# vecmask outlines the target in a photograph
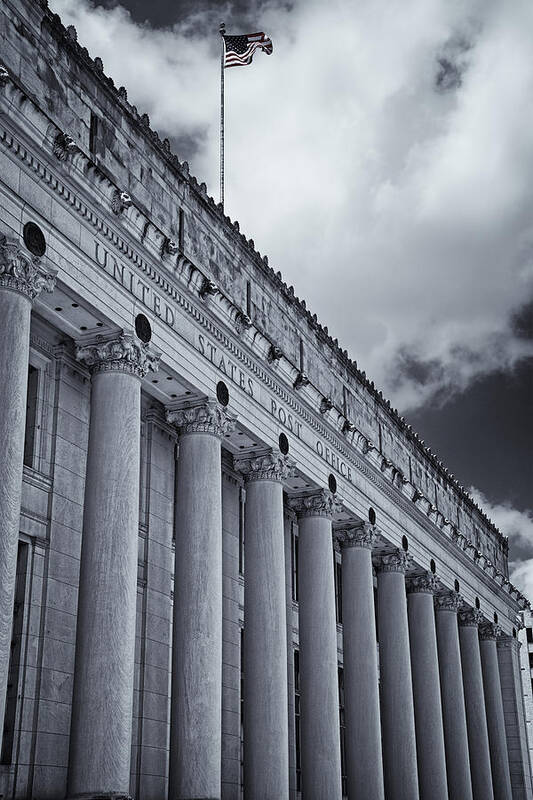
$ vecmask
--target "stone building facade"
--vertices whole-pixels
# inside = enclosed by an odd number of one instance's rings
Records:
[[[152,800],[211,798],[354,800],[479,800],[532,798],[517,631],[526,600],[508,580],[507,541],[274,270],[154,131],[77,39],[42,2],[4,0],[0,8],[0,682],[0,797],[60,800],[77,797]]]

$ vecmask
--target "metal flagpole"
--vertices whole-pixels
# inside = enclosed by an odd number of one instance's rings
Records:
[[[225,23],[221,21],[219,29],[221,37],[221,102],[220,125],[220,202],[223,209],[224,205],[224,64],[225,48],[224,43]]]

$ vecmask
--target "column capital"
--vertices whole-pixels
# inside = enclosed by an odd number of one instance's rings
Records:
[[[363,521],[349,528],[336,530],[334,536],[340,544],[342,548],[357,547],[364,548],[372,550],[375,545],[377,538],[377,532],[376,527],[368,522]]]
[[[522,645],[522,643],[516,638],[510,635],[502,634],[496,641],[497,647],[503,649],[509,649],[513,650],[518,653]]]
[[[502,634],[502,630],[501,626],[493,622],[485,622],[480,625],[479,630],[479,635],[482,640],[497,640]]]
[[[484,619],[482,612],[475,608],[468,608],[460,611],[459,614],[459,624],[464,627],[476,627],[483,623]]]
[[[33,301],[42,291],[52,292],[54,288],[56,277],[55,273],[45,270],[41,263],[40,258],[32,255],[19,245],[17,241],[10,240],[4,235],[0,233],[0,288],[4,288],[19,292]]]
[[[312,493],[297,497],[290,498],[288,502],[289,507],[296,513],[298,517],[326,517],[330,519],[340,510],[340,505],[335,494],[326,489],[320,489]]]
[[[450,590],[436,595],[434,599],[436,611],[450,611],[456,614],[464,605],[464,599],[461,594],[452,590]]]
[[[130,333],[122,333],[112,338],[99,337],[90,343],[78,343],[76,351],[76,359],[84,363],[90,368],[91,374],[113,371],[131,374],[142,379],[150,371],[157,371],[159,363],[160,355],[153,352],[148,345],[138,340]]]
[[[426,572],[426,573],[409,578],[407,582],[407,593],[422,593],[435,595],[440,587],[439,579],[431,572]]]
[[[411,559],[407,552],[401,549],[396,549],[395,551],[382,555],[376,559],[376,568],[377,572],[385,573],[386,572],[396,572],[405,574],[411,563]]]
[[[209,399],[193,406],[179,409],[166,409],[166,416],[167,422],[176,426],[181,434],[196,433],[207,433],[221,437],[234,430],[236,423],[236,418],[214,399]]]
[[[282,454],[279,450],[275,449],[264,453],[252,456],[245,456],[234,459],[234,466],[236,470],[242,473],[245,477],[246,482],[265,480],[271,481],[282,482],[288,477],[294,474],[294,461],[287,456]]]

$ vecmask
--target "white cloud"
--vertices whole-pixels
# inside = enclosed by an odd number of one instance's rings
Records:
[[[485,495],[474,487],[470,487],[469,493],[501,531],[504,535],[509,536],[510,580],[533,604],[533,513],[529,511],[521,511],[513,507],[511,503],[492,504]]]
[[[266,3],[256,23],[274,38],[274,55],[257,54],[251,67],[227,70],[226,209],[312,309],[392,400],[404,410],[468,385],[476,377],[499,368],[509,368],[533,351],[533,342],[515,337],[509,322],[514,311],[533,297],[533,104],[533,6],[526,0],[506,4],[490,0],[409,0],[399,4],[387,0],[335,1],[297,0],[292,4]],[[160,31],[134,24],[124,9],[94,9],[84,0],[52,0],[64,23],[76,25],[81,43],[103,58],[106,72],[128,88],[129,97],[164,135],[198,139],[191,170],[216,194],[218,158],[218,41],[211,17],[196,16],[188,25]]]

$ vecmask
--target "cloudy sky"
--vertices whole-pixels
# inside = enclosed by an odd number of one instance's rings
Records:
[[[226,210],[330,330],[463,483],[471,489],[510,540],[513,580],[533,598],[533,519],[531,493],[533,482],[533,117],[533,6],[529,0],[327,0],[236,0],[231,4],[206,0],[129,0],[92,3],[87,0],[50,0],[65,24],[75,24],[80,42],[103,60],[106,73],[127,87],[129,99],[150,116],[152,126],[173,142],[173,148],[218,201],[219,21],[225,20],[228,33],[268,32],[275,44],[272,57],[258,52],[251,66],[226,70]]]

